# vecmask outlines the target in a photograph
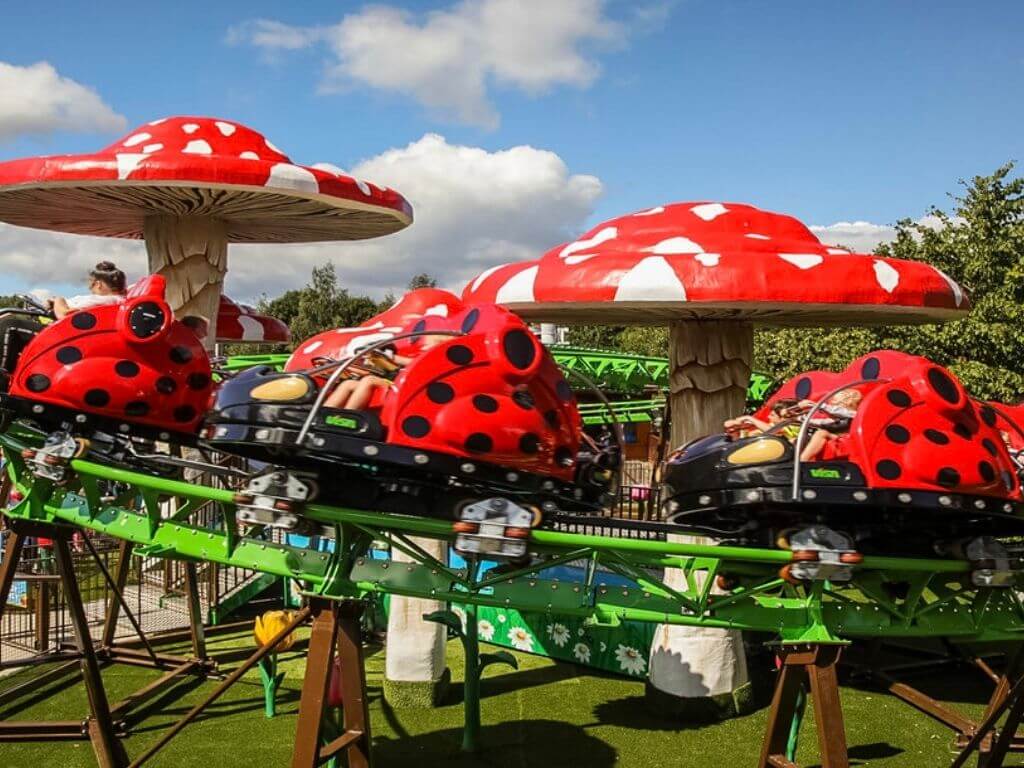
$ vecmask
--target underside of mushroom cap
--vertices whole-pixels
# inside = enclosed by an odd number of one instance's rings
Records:
[[[748,320],[777,325],[858,325],[937,322],[955,319],[971,309],[964,290],[941,271],[924,263],[855,253],[822,243],[796,218],[737,203],[693,202],[660,206],[601,223],[576,241],[553,248],[538,260],[494,267],[468,283],[462,298],[468,303],[501,302],[527,319],[574,323],[621,324],[659,324],[672,320],[701,319]]]
[[[0,221],[22,226],[81,234],[141,239],[144,219],[152,215],[201,216],[223,221],[229,242],[297,242],[362,239],[396,232],[412,222],[412,207],[399,193],[354,178],[332,165],[298,166],[258,132],[232,121],[197,117],[173,117],[146,124],[96,154],[35,157],[0,163]]]

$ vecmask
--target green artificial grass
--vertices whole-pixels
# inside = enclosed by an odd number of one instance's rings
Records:
[[[447,647],[453,682],[446,702],[438,708],[393,709],[381,697],[384,657],[379,645],[368,648],[367,668],[376,768],[427,766],[522,768],[529,766],[578,766],[587,768],[685,766],[752,766],[756,762],[767,717],[766,703],[771,665],[769,657],[753,661],[759,708],[751,714],[711,725],[681,725],[677,719],[653,717],[645,701],[644,682],[599,674],[584,668],[517,653],[520,671],[490,667],[482,685],[482,751],[474,757],[460,753],[462,717],[462,648],[454,641]],[[304,656],[291,650],[280,657],[280,669],[287,673],[279,696],[278,716],[270,720],[264,718],[262,689],[255,669],[146,765],[182,768],[268,768],[290,764]],[[889,768],[945,765],[950,761],[951,732],[888,695],[847,685],[842,692],[852,764]],[[0,767],[21,768],[94,766],[90,743],[0,743]],[[123,742],[129,756],[137,756],[214,686],[213,682],[190,683],[159,702]],[[990,689],[976,672],[939,668],[917,680],[924,689],[978,717]],[[60,689],[41,690],[21,708],[0,711],[5,719],[74,719],[86,713],[85,692],[79,684]],[[158,676],[153,670],[122,665],[105,668],[103,676],[113,702]],[[812,707],[808,711],[799,756],[804,766],[817,765]],[[210,651],[252,650],[251,636],[243,633],[211,639]],[[25,678],[24,672],[0,679],[0,690]]]

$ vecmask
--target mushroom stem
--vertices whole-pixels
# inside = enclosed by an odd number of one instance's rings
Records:
[[[203,317],[207,324],[207,335],[203,343],[211,349],[216,338],[216,324],[224,278],[227,268],[227,238],[224,223],[214,218],[203,216],[182,216],[158,214],[145,217],[143,232],[147,250],[150,273],[159,273],[166,278],[166,299],[178,318],[193,316]]]
[[[691,440],[722,431],[724,420],[742,413],[750,376],[753,347],[753,327],[749,322],[706,320],[673,321],[670,325],[670,378],[671,446],[675,448]]]
[[[687,320],[672,322],[670,326],[670,385],[671,447],[675,448],[697,438],[722,431],[723,421],[742,412],[751,370],[753,346],[753,326],[748,322]],[[672,711],[687,721],[697,713],[716,711],[724,718],[743,712],[750,688],[741,632],[669,625],[660,625],[651,647],[647,693],[648,701],[658,712]],[[700,588],[707,575],[701,572],[690,574],[681,569],[665,569],[665,584],[676,589]],[[714,544],[714,540],[702,537],[670,535],[668,540],[683,543]]]

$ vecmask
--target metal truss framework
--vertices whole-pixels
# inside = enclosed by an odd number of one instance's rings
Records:
[[[479,575],[436,560],[415,543],[413,537],[453,540],[452,524],[447,521],[312,504],[303,509],[306,517],[335,531],[336,545],[332,553],[266,541],[262,529],[238,526],[232,492],[73,459],[71,479],[63,487],[30,475],[20,455],[27,442],[10,432],[0,437],[14,486],[24,498],[4,513],[12,519],[81,526],[132,542],[140,553],[186,560],[207,560],[301,580],[312,595],[338,600],[378,592],[579,617],[599,625],[638,621],[770,632],[792,642],[843,642],[846,638],[937,636],[985,641],[1018,639],[1024,627],[1024,608],[1015,590],[973,587],[968,561],[866,556],[849,582],[818,581],[793,584],[780,577],[779,570],[793,561],[792,553],[785,550],[703,545],[586,535],[541,529],[533,531],[530,549],[536,556],[526,565],[506,565]],[[400,564],[366,557],[371,541],[384,541],[413,560]],[[584,580],[574,583],[547,578],[541,573],[552,566],[574,563],[584,566]],[[223,511],[214,527],[192,523],[189,516],[205,502],[215,502]],[[670,588],[661,576],[664,568],[680,568],[686,576],[685,588]],[[603,581],[607,571],[633,580],[635,587],[614,586]],[[168,514],[164,500],[177,499],[175,512]]]

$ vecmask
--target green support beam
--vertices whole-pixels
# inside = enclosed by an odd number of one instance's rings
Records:
[[[12,519],[75,525],[134,542],[146,554],[184,560],[206,560],[300,580],[311,594],[336,599],[376,592],[577,617],[596,624],[639,621],[769,632],[793,642],[838,642],[857,637],[951,637],[980,641],[1019,639],[1024,628],[1024,611],[1016,589],[993,590],[973,587],[967,561],[866,556],[853,570],[852,581],[790,584],[778,572],[793,559],[786,550],[688,544],[655,540],[594,536],[538,529],[531,536],[532,562],[478,575],[435,560],[416,545],[413,537],[455,540],[450,521],[312,504],[303,509],[306,517],[335,531],[336,551],[329,553],[267,541],[260,529],[237,526],[231,492],[77,460],[71,462],[72,477],[62,488],[31,476],[21,458],[21,449],[39,441],[27,433],[0,435],[10,474],[23,499],[4,513]],[[215,502],[222,510],[217,528],[190,523],[190,515],[204,502]],[[410,564],[371,559],[366,555],[374,540],[410,555]],[[582,564],[580,581],[561,581],[544,576],[545,568],[572,563]],[[681,568],[687,576],[685,588],[668,587],[661,576],[665,567]],[[608,572],[629,578],[636,587],[606,584]],[[726,577],[730,587],[725,594],[710,594],[718,576]],[[169,518],[165,501],[176,498],[178,512]],[[120,490],[110,499],[111,482]]]

